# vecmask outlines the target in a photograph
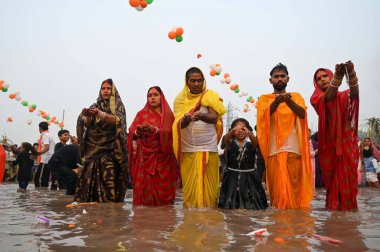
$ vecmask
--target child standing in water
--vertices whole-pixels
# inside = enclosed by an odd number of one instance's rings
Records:
[[[32,168],[34,164],[33,158],[32,154],[36,154],[35,151],[30,143],[24,142],[23,142],[21,146],[21,152],[13,163],[14,166],[18,164],[19,166],[17,179],[19,183],[19,188],[25,190],[26,190],[27,187],[29,182],[32,178]]]
[[[225,135],[224,140],[227,146],[227,170],[224,176],[221,188],[218,207],[228,209],[236,209],[240,208],[256,210],[264,210],[268,207],[266,195],[254,166],[255,160],[255,150],[257,145],[257,141],[247,120],[243,118],[238,118],[232,122],[230,131]],[[250,142],[246,140],[248,136]]]

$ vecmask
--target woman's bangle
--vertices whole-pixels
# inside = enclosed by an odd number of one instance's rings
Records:
[[[107,116],[106,112],[99,110],[98,111],[97,115],[96,113],[96,118],[100,120],[100,121],[104,121],[106,118],[106,114]]]
[[[159,128],[156,126],[155,125],[156,129],[156,132],[155,130],[154,135],[158,132]]]
[[[354,83],[356,84],[350,85],[348,86],[351,88],[357,86],[358,86],[358,82]]]
[[[138,135],[135,128],[134,134],[139,137],[140,137],[139,133]]]
[[[330,82],[330,86],[335,88],[339,88],[340,85],[333,85],[332,82]]]

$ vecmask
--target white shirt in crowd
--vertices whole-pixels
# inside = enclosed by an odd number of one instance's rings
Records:
[[[41,163],[48,163],[48,162],[53,154],[54,152],[55,143],[53,138],[49,132],[45,131],[41,133],[42,139],[42,148],[47,144],[49,144],[49,148],[48,151],[41,155]]]

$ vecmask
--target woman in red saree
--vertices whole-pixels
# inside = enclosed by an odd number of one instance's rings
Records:
[[[129,129],[128,144],[128,150],[130,161],[130,170],[132,178],[133,192],[133,204],[138,205],[143,205],[158,206],[170,204],[174,203],[176,188],[176,161],[173,150],[172,143],[172,125],[174,120],[174,116],[159,86],[149,88],[147,96],[147,102],[143,109],[138,112],[132,124]]]
[[[348,63],[336,65],[336,71],[334,75],[331,70],[321,68],[316,71],[314,75],[314,82],[315,90],[311,98],[311,103],[319,116],[318,133],[318,150],[326,188],[326,207],[330,210],[357,210],[357,204],[356,196],[358,191],[357,174],[359,155],[359,151],[357,142],[359,103],[359,97],[358,80],[352,62],[346,62]],[[342,82],[343,76],[347,72],[349,83],[349,89],[339,92],[338,89]]]

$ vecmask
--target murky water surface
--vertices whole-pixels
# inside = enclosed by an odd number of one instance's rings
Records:
[[[182,196],[179,189],[177,193],[176,203],[172,206],[160,207],[134,207],[131,203],[131,191],[128,191],[124,204],[109,203],[67,208],[66,205],[72,202],[73,197],[64,195],[64,191],[35,190],[32,184],[26,194],[17,192],[18,184],[0,184],[0,251],[380,251],[380,189],[361,188],[358,195],[359,212],[329,212],[324,209],[325,190],[317,190],[310,210],[291,210],[283,211],[272,209],[261,211],[207,209],[183,209],[182,204]],[[244,235],[260,228],[267,228],[270,235],[266,237],[255,237]],[[314,239],[313,234],[326,236],[342,241],[336,245]],[[37,214],[46,217],[50,220],[49,224],[38,223]]]

